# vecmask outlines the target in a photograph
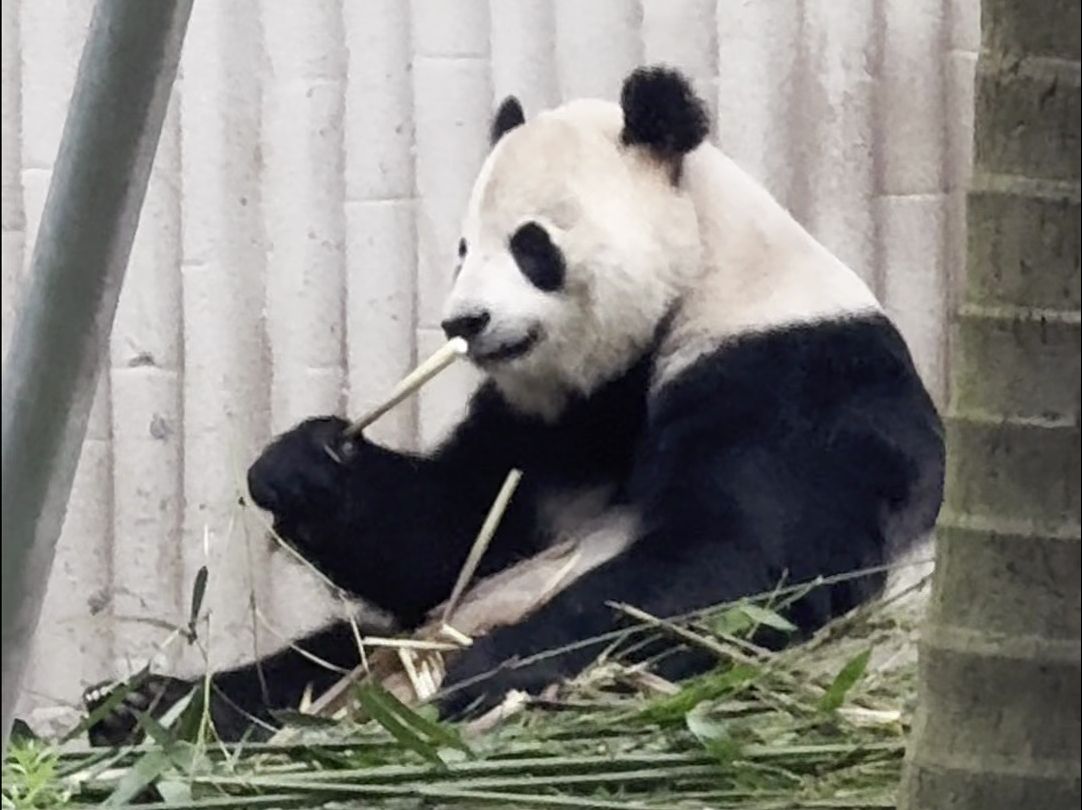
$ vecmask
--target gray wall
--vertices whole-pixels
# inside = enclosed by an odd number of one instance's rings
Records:
[[[642,61],[662,60],[685,67],[714,107],[718,143],[768,185],[815,234],[871,283],[908,338],[930,387],[942,398],[946,376],[946,323],[959,262],[978,23],[976,0],[446,0],[319,2],[197,2],[182,67],[158,156],[50,587],[28,688],[32,706],[73,702],[84,684],[140,666],[169,634],[153,621],[183,622],[194,572],[205,562],[211,569],[212,632],[202,640],[216,666],[280,644],[275,635],[309,627],[332,608],[322,585],[267,546],[259,517],[236,506],[244,468],[263,441],[306,415],[332,411],[360,412],[441,341],[437,312],[449,284],[459,216],[473,175],[484,157],[489,114],[503,94],[517,93],[531,112],[577,95],[615,96],[623,76]],[[50,175],[91,0],[6,0],[3,4],[3,341],[5,349]],[[376,434],[400,446],[427,444],[453,419],[472,380],[464,369],[451,372],[379,424]],[[197,667],[202,655],[175,642],[156,655],[166,666]],[[253,588],[260,617],[248,606]]]

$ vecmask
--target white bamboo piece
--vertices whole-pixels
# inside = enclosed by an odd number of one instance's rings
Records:
[[[458,359],[464,356],[469,346],[463,338],[453,338],[404,378],[388,396],[385,400],[352,423],[346,430],[346,436],[351,438],[360,436],[365,429],[428,382]]]
[[[477,568],[495,533],[506,509],[522,477],[522,471],[513,468],[508,474],[489,511],[461,569],[442,613],[441,622],[444,632],[453,622],[454,612],[466,588],[472,580]]]

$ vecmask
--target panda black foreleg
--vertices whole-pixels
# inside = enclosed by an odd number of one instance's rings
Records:
[[[446,598],[486,513],[513,461],[504,453],[515,428],[507,425],[491,400],[475,400],[468,417],[432,457],[390,451],[364,439],[342,446],[345,421],[334,418],[310,419],[275,440],[252,466],[247,477],[254,503],[273,513],[277,532],[338,586],[391,612],[404,627],[419,624],[430,609]],[[479,574],[490,573],[535,550],[535,525],[528,485],[514,497]]]
[[[276,710],[295,709],[308,688],[316,698],[360,662],[354,628],[348,623],[340,620],[255,663],[216,673],[211,676],[209,699],[210,715],[219,738],[235,742],[247,733],[253,739],[265,739],[278,724],[275,714]],[[138,716],[145,712],[157,718],[202,683],[201,678],[191,680],[159,675],[149,675],[128,691],[120,703],[87,731],[93,745],[119,745],[136,741],[142,737]],[[87,710],[92,711],[103,703],[107,696],[101,689],[94,689],[86,697]]]

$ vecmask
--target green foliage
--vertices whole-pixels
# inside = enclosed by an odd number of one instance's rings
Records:
[[[827,711],[833,711],[841,707],[848,693],[861,679],[865,674],[871,655],[871,649],[867,649],[849,660],[836,676],[819,702],[820,709]]]
[[[57,810],[69,804],[70,790],[58,775],[59,755],[55,749],[47,744],[34,739],[20,737],[12,739],[3,769],[2,805],[5,810]]]
[[[867,679],[872,645],[909,644],[908,628],[871,613],[838,623],[807,643],[776,653],[754,646],[755,628],[787,633],[791,627],[781,614],[759,602],[746,601],[698,614],[684,622],[662,622],[640,613],[644,631],[675,635],[684,644],[701,646],[718,657],[716,669],[675,688],[648,679],[629,692],[635,668],[612,659],[566,685],[556,702],[527,708],[487,733],[468,736],[462,727],[435,720],[431,707],[409,707],[381,686],[366,682],[356,689],[352,716],[333,721],[292,711],[278,714],[288,733],[267,743],[216,744],[206,711],[204,683],[160,718],[140,717],[147,743],[114,751],[18,741],[4,770],[4,808],[63,808],[67,802],[100,806],[135,806],[150,801],[156,809],[354,806],[370,808],[412,806],[419,803],[468,808],[489,804],[529,807],[657,808],[664,807],[892,807],[904,748],[904,709],[912,692],[912,666]],[[201,598],[193,592],[192,615],[198,615]]]

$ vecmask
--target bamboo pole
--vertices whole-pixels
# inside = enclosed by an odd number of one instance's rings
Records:
[[[43,599],[98,376],[149,177],[193,0],[160,0],[154,3],[99,0],[90,24],[33,255],[29,282],[4,366],[2,401],[2,733],[4,756],[14,710]]]

